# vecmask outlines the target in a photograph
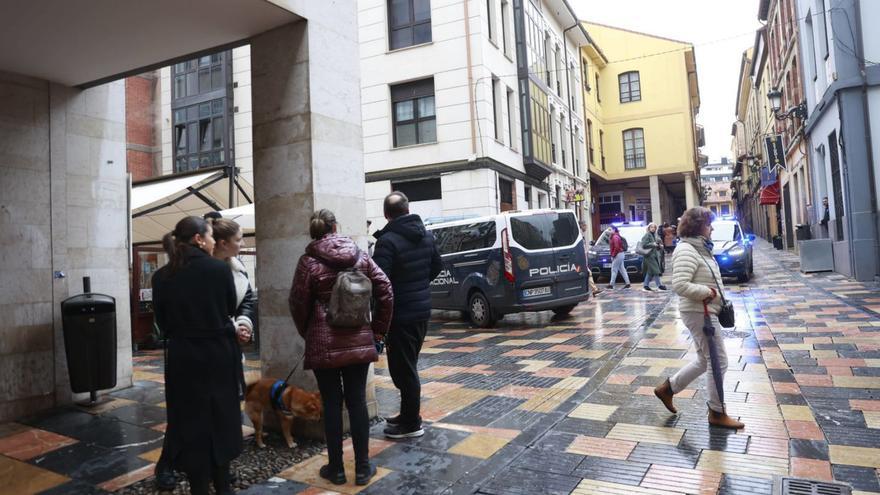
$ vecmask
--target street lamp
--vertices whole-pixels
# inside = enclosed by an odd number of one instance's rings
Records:
[[[770,101],[770,105],[776,119],[781,120],[797,118],[805,121],[808,115],[806,104],[803,101],[785,112],[780,113],[782,104],[782,92],[777,89],[772,89],[768,92],[767,96]]]

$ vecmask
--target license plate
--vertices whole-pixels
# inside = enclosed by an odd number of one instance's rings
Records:
[[[539,287],[537,288],[532,288],[523,290],[523,295],[526,297],[542,295],[546,295],[551,293],[551,287]]]
[[[604,268],[611,268],[612,264],[610,263],[603,263],[602,266]]]

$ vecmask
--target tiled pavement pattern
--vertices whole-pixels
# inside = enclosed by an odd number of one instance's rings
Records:
[[[394,443],[381,438],[382,423],[374,428],[370,451],[380,471],[369,487],[328,485],[316,475],[326,458],[319,455],[280,473],[269,482],[241,493],[490,494],[771,494],[772,476],[783,474],[851,483],[858,494],[880,493],[880,290],[831,274],[802,275],[791,271],[793,258],[761,242],[756,251],[756,277],[749,284],[732,284],[727,291],[737,306],[738,328],[725,333],[730,366],[725,387],[729,412],[748,424],[739,434],[708,427],[702,380],[676,397],[679,415],[669,415],[652,394],[652,387],[691,359],[689,337],[677,318],[677,300],[671,293],[647,293],[637,288],[607,292],[577,308],[571,318],[555,320],[546,314],[507,317],[492,331],[473,330],[446,313],[433,324],[422,355],[424,437]],[[48,488],[78,493],[95,486],[110,490],[150,475],[164,416],[160,386],[161,368],[155,368],[155,356],[140,356],[136,388],[118,393],[106,412],[95,416],[75,411],[0,427],[0,492],[29,493]],[[397,396],[382,360],[377,366],[377,394],[382,415],[397,413]],[[124,455],[109,450],[125,443]]]

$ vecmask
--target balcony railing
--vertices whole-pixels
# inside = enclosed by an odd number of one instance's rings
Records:
[[[641,169],[646,168],[646,164],[645,153],[639,154],[631,154],[625,156],[625,169],[629,170],[632,169]]]

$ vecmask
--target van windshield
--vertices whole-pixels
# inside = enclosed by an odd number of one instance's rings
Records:
[[[579,232],[576,218],[573,213],[565,212],[561,213],[551,212],[511,217],[510,221],[513,239],[524,248],[532,250],[554,248],[569,246],[576,242]]]

